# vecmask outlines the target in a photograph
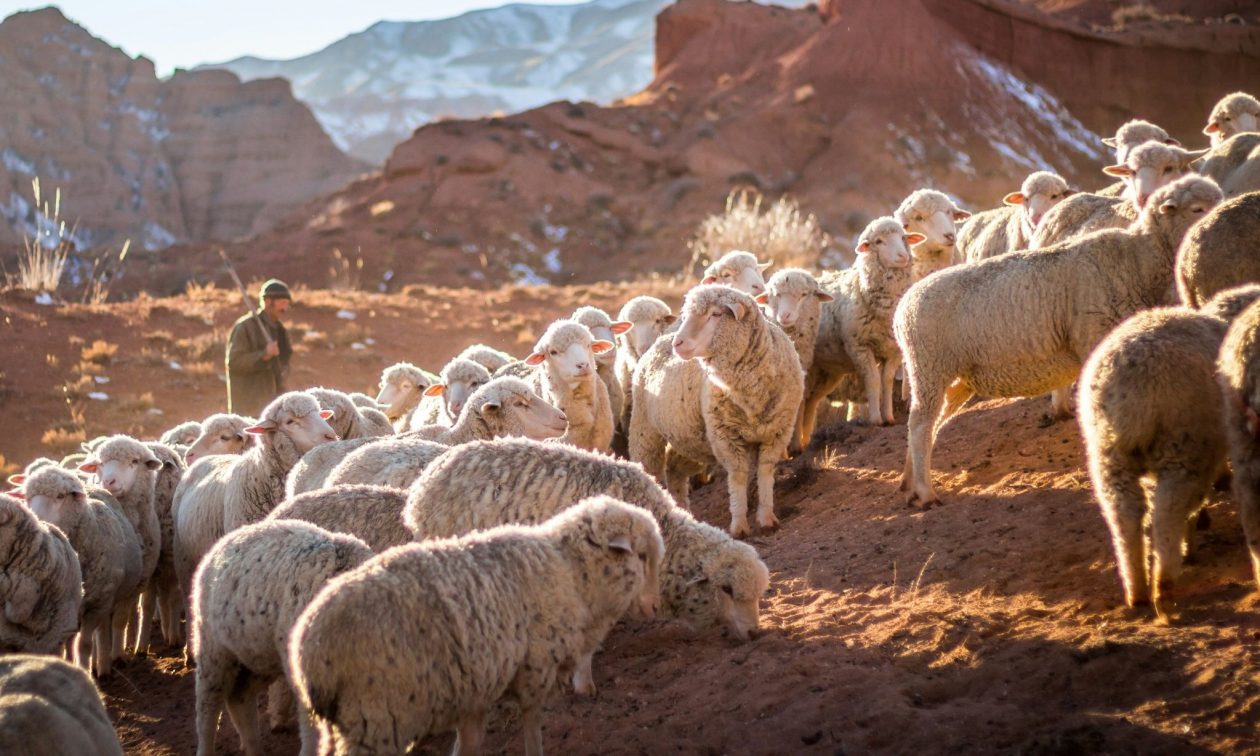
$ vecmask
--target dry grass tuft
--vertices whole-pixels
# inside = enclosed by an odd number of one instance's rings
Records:
[[[740,249],[752,252],[760,261],[773,261],[776,267],[816,267],[830,240],[813,214],[803,214],[796,200],[786,196],[782,197],[767,208],[763,208],[764,196],[752,189],[739,189],[728,195],[724,214],[709,216],[701,223],[689,245],[692,255],[688,273],[697,275],[702,268],[731,250]]]
[[[65,455],[78,450],[80,445],[86,440],[86,432],[81,428],[56,427],[45,431],[41,438],[41,443],[58,455]]]
[[[96,340],[89,346],[82,349],[81,356],[82,360],[100,365],[106,365],[111,363],[119,348],[118,344],[114,344],[101,340]]]

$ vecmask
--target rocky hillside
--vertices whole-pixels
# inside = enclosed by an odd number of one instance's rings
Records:
[[[582,4],[554,6],[513,4],[436,21],[378,23],[312,54],[290,60],[267,60],[249,56],[213,66],[235,72],[244,80],[278,76],[292,80],[295,95],[309,106],[337,144],[354,156],[379,164],[418,126],[443,116],[465,118],[525,110],[559,99],[607,103],[643,89],[651,80],[654,17],[671,0],[593,0]]]
[[[130,237],[134,247],[153,250],[184,241],[233,239],[263,231],[306,201],[340,187],[365,167],[337,150],[306,107],[294,99],[286,80],[269,79],[243,83],[233,74],[220,71],[182,72],[164,81],[158,79],[152,62],[142,57],[133,59],[51,9],[15,14],[0,24],[0,179],[0,243],[16,243],[40,221],[30,201],[32,177],[40,176],[47,196],[55,185],[62,187],[62,218],[79,219],[78,240],[85,245],[117,244]]]

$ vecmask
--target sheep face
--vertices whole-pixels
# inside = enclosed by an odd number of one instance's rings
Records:
[[[565,413],[551,405],[526,386],[524,391],[517,391],[494,402],[487,402],[481,406],[481,413],[488,418],[497,414],[502,425],[513,431],[510,435],[518,435],[535,440],[541,440],[562,436],[567,429],[568,422]]]
[[[135,440],[125,437],[114,437],[103,444],[78,467],[81,471],[96,475],[101,485],[112,495],[118,496],[130,490],[141,471],[155,471],[161,467],[161,463],[146,446]]]
[[[583,306],[573,313],[572,320],[586,326],[596,340],[608,341],[615,344],[616,336],[627,332],[633,327],[633,323],[624,320],[614,321],[603,311],[597,308],[589,306]],[[612,349],[596,355],[596,361],[602,365],[609,366],[614,364],[616,357],[616,350]]]
[[[755,301],[748,295],[735,289],[719,285],[703,285],[693,289],[688,293],[682,309],[682,322],[672,342],[674,354],[680,359],[686,360],[695,358],[703,360],[714,356],[716,344],[724,344],[727,340],[722,334],[738,327],[749,318],[760,317]]]
[[[1103,173],[1121,178],[1127,186],[1126,193],[1138,210],[1143,210],[1154,192],[1191,172],[1190,164],[1207,151],[1190,151],[1156,142],[1147,142],[1131,151],[1125,163],[1106,167]]]
[[[1031,175],[1024,181],[1020,191],[1009,194],[1003,200],[1006,205],[1019,207],[1020,218],[1025,236],[1031,239],[1045,214],[1063,200],[1075,193],[1060,176],[1046,172],[1039,172]]]
[[[57,468],[43,468],[31,475],[25,482],[20,496],[25,498],[30,509],[39,519],[64,529],[75,519],[74,512],[86,503],[87,498],[81,481],[70,472]]]
[[[635,577],[635,581],[640,587],[636,602],[640,615],[649,618],[654,617],[659,609],[659,572],[664,553],[664,545],[656,522],[644,511],[610,497],[601,495],[585,499],[576,505],[577,512],[569,517],[579,517],[586,541],[624,564],[624,568]]]
[[[893,218],[883,217],[873,221],[864,229],[855,248],[858,255],[874,255],[880,267],[895,269],[904,268],[911,264],[912,258],[911,246],[925,243],[928,239],[921,233],[903,230],[903,225]]]
[[[664,312],[658,312],[645,314],[638,318],[629,320],[633,327],[622,335],[622,340],[630,352],[636,359],[647,351],[662,333],[663,334],[678,318],[665,308]]]
[[[297,392],[291,392],[274,400],[263,412],[263,420],[244,430],[248,433],[263,436],[280,433],[288,437],[298,454],[303,454],[320,444],[337,440],[337,435],[327,421],[334,413],[329,410],[321,410],[311,396]]]
[[[1115,149],[1116,163],[1124,163],[1132,150],[1142,144],[1152,141],[1174,146],[1180,146],[1180,142],[1170,136],[1163,128],[1144,120],[1136,119],[1125,123],[1118,129],[1115,138],[1105,138],[1101,141],[1106,145]]]
[[[185,453],[185,462],[190,466],[195,460],[208,456],[224,454],[241,454],[250,445],[250,437],[244,432],[248,424],[245,418],[227,415],[213,415],[203,423],[201,434],[193,443]]]
[[[442,373],[442,383],[432,385],[423,392],[427,396],[443,396],[445,411],[452,420],[457,418],[471,395],[481,387],[487,384],[491,378],[490,372],[483,366],[471,360],[457,357],[444,367]]]
[[[418,403],[423,392],[430,387],[431,381],[416,367],[407,363],[398,363],[383,371],[379,386],[380,390],[375,400],[379,405],[383,405],[383,412],[392,420],[397,419]]]
[[[770,315],[781,327],[788,328],[794,326],[801,319],[807,301],[814,300],[821,302],[831,302],[835,298],[821,290],[815,278],[806,271],[797,269],[785,269],[776,273],[767,284],[767,291],[755,298],[756,303],[767,306]]]
[[[905,231],[919,234],[924,237],[924,243],[933,249],[952,248],[956,241],[957,223],[970,217],[970,213],[959,208],[943,193],[931,190],[919,190],[908,197],[895,212],[895,219],[901,223]]]
[[[1210,136],[1211,146],[1215,147],[1238,133],[1260,131],[1260,102],[1254,97],[1245,93],[1239,92],[1227,96],[1217,103],[1209,117],[1208,123],[1202,132]]]
[[[695,627],[721,626],[738,639],[746,642],[759,630],[760,600],[769,588],[769,571],[752,547],[740,542],[733,542],[718,550],[700,566],[700,574],[686,584],[683,593],[676,598],[682,605],[676,609],[679,616]]]
[[[596,368],[595,357],[613,349],[613,343],[605,340],[595,340],[585,326],[570,320],[561,320],[551,325],[526,359],[526,364],[534,366],[544,363],[551,378],[559,383],[575,386],[592,375]]]
[[[773,262],[759,263],[752,253],[737,250],[729,252],[706,268],[701,284],[718,284],[730,287],[754,297],[766,291],[763,273]]]
[[[1152,197],[1140,220],[1147,228],[1153,228],[1165,239],[1169,240],[1174,247],[1178,245],[1191,226],[1222,201],[1223,195],[1216,183],[1209,178],[1192,175],[1178,180],[1158,190]]]

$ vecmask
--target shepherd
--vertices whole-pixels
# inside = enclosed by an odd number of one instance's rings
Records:
[[[228,412],[255,417],[276,397],[284,392],[292,350],[283,321],[292,302],[292,296],[286,284],[277,279],[270,279],[261,285],[259,293],[259,310],[248,312],[234,323],[228,340],[225,359],[227,376]]]

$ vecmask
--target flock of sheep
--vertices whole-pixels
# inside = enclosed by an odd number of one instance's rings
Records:
[[[304,753],[404,752],[431,733],[455,732],[457,753],[475,753],[498,701],[511,698],[520,706],[527,754],[542,751],[541,712],[549,691],[566,682],[582,695],[595,692],[592,657],[623,614],[676,618],[700,629],[720,626],[743,641],[755,634],[770,572],[746,537],[750,483],[755,482],[757,527],[775,528],[774,467],[809,444],[823,400],[848,402],[851,417],[890,425],[899,370],[911,402],[903,489],[922,507],[939,501],[930,479],[930,455],[939,427],[973,395],[1012,397],[1053,393],[1052,413],[1070,415],[1072,382],[1097,496],[1112,535],[1128,604],[1151,603],[1166,618],[1192,523],[1228,457],[1253,563],[1260,576],[1260,254],[1260,101],[1240,93],[1224,98],[1208,118],[1212,149],[1190,153],[1152,123],[1127,122],[1111,140],[1119,184],[1097,193],[1074,193],[1060,176],[1037,171],[1000,208],[970,216],[940,191],[921,189],[861,232],[853,268],[821,274],[787,268],[764,280],[767,263],[735,250],[711,264],[676,316],[661,299],[635,296],[614,319],[590,306],[550,325],[523,361],[477,344],[434,374],[403,362],[384,369],[377,398],[318,388],[279,396],[256,419],[224,414],[181,425],[151,443],[119,435],[95,440],[66,460],[36,459],[0,498],[0,653],[0,752],[42,737],[66,753],[120,752],[92,679],[60,656],[103,677],[122,654],[147,652],[155,619],[167,644],[181,646],[195,671],[198,753],[209,754],[225,707],[247,754],[262,754],[257,695],[267,688],[272,727],[297,721]],[[687,511],[690,483],[720,471],[726,473],[731,515],[728,532],[699,521]]]

